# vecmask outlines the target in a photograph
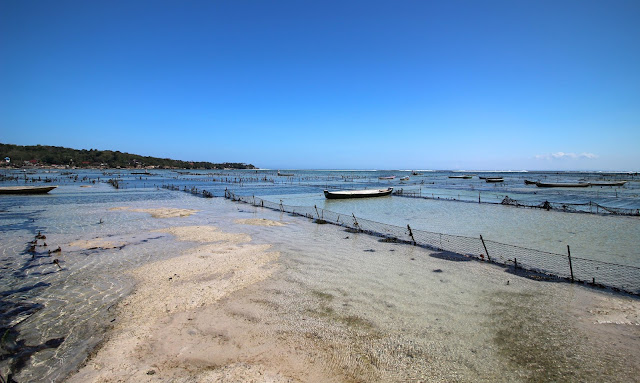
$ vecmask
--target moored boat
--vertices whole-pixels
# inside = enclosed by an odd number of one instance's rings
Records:
[[[536,182],[536,186],[539,187],[573,187],[571,188],[580,187],[589,187],[591,183],[550,183]]]
[[[327,199],[337,199],[360,198],[364,198],[377,197],[388,196],[393,192],[393,187],[390,187],[386,189],[377,189],[355,190],[333,191],[324,190],[324,194]]]
[[[526,185],[535,185],[536,183],[536,181],[534,181],[526,180],[525,178],[524,183]]]
[[[381,176],[383,177],[378,177],[380,181],[381,180],[392,180],[396,178],[396,176]]]
[[[401,177],[400,180],[401,181],[407,181],[411,178],[408,176],[403,176],[405,177]]]
[[[295,175],[291,173],[281,173],[278,169],[277,175],[280,176],[282,176],[291,177]]]
[[[495,183],[504,182],[504,179],[501,177],[494,177],[490,178],[486,178],[485,181],[488,183]]]
[[[0,187],[0,194],[45,194],[54,189],[58,186],[10,186],[8,187]]]
[[[454,176],[450,176],[447,178],[458,179],[470,179],[473,177],[470,175],[456,175]]]
[[[628,182],[626,181],[597,181],[595,182],[591,182],[590,185],[593,186],[622,186]]]

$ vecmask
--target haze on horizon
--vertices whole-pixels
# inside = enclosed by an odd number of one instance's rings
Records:
[[[251,163],[261,168],[336,169],[593,170],[640,171],[640,1],[402,1],[335,1],[313,2],[285,1],[39,1],[0,1],[0,143],[61,146],[79,149],[115,150],[149,156],[198,161]]]

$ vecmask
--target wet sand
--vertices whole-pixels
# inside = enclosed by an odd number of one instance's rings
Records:
[[[141,209],[129,207],[115,207],[115,208],[108,209],[112,211],[125,210],[134,212],[138,212],[149,213],[152,217],[157,218],[166,218],[187,217],[197,212],[197,210],[189,209],[167,208],[159,208]]]
[[[134,293],[119,303],[117,317],[109,336],[78,373],[69,378],[68,382],[133,382],[156,381],[188,382],[213,381],[244,382],[251,381],[285,382],[298,381],[303,377],[311,377],[311,381],[332,381],[323,376],[322,368],[309,369],[302,356],[289,346],[278,345],[276,338],[267,343],[246,337],[249,329],[238,324],[236,318],[218,312],[218,302],[233,293],[270,277],[277,267],[278,252],[270,251],[270,245],[252,245],[248,235],[225,233],[211,226],[170,227],[163,231],[171,233],[179,240],[196,241],[202,244],[175,258],[149,264],[132,271],[138,283]],[[237,315],[250,317],[251,313],[239,309]]]
[[[330,260],[323,266],[348,277],[337,286],[311,290],[306,298],[287,285],[300,285],[290,276],[273,282],[271,276],[295,264],[281,262],[280,254],[267,244],[252,244],[249,234],[230,233],[213,226],[173,226],[156,231],[172,234],[177,240],[194,242],[194,246],[175,258],[148,264],[130,272],[138,282],[134,293],[120,302],[110,335],[69,382],[346,382],[406,381],[408,375],[415,381],[541,381],[573,379],[598,381],[590,369],[606,377],[621,377],[612,381],[639,381],[632,371],[640,371],[640,300],[562,284],[547,284],[503,273],[490,265],[465,263],[449,266],[426,250],[414,255],[412,246],[381,244],[371,253],[372,237],[342,236],[347,243],[360,243],[350,253],[354,267],[361,267],[363,258],[370,259],[381,282],[398,270],[416,291],[395,285],[381,289],[391,292],[396,289],[411,302],[424,294],[417,280],[435,278],[421,305],[430,305],[436,317],[416,316],[406,304],[381,295],[374,300],[383,305],[382,317],[363,314],[359,305],[371,306],[365,292],[356,293],[346,284],[350,278],[356,287],[370,282],[349,276],[349,263],[336,268]],[[318,258],[327,253],[322,235],[315,245],[307,242],[309,254],[296,261],[303,270],[319,269]],[[597,361],[599,352],[604,356],[600,364],[572,375],[572,366],[557,367],[557,360]],[[233,221],[239,225],[262,226],[282,231],[280,221],[252,218]],[[472,338],[474,324],[496,329],[492,336]],[[487,367],[461,366],[450,357],[464,354],[463,365],[474,358]],[[464,325],[453,332],[448,323],[439,322],[440,317]],[[393,258],[382,254],[389,249],[397,251]],[[468,268],[480,269],[478,274],[468,274]],[[507,372],[493,368],[497,367],[511,366]],[[547,306],[549,299],[555,300],[554,306]],[[86,246],[99,244],[98,238]],[[623,368],[622,373],[608,371]],[[476,299],[490,299],[481,304]],[[422,323],[413,328],[410,322]]]

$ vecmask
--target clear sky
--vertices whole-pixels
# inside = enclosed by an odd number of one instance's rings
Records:
[[[247,162],[263,168],[373,169],[640,170],[640,0],[432,1],[304,1],[230,0],[226,1],[2,0],[0,4],[0,142],[23,145],[51,145],[85,149],[113,150],[175,159],[220,162]]]

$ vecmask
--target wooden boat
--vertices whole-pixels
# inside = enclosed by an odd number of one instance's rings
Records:
[[[534,181],[526,180],[525,178],[524,183],[526,185],[535,185],[536,183],[536,181]]]
[[[458,179],[470,179],[473,177],[470,175],[457,175],[455,176],[450,176],[447,178]]]
[[[294,176],[294,174],[288,173],[281,173],[278,169],[277,175],[279,176],[283,176],[290,177]]]
[[[590,185],[593,186],[622,186],[628,181],[599,181],[595,182],[591,182]]]
[[[410,179],[410,177],[409,176],[405,176],[405,177],[400,178],[400,181],[409,181]]]
[[[327,199],[339,199],[360,198],[381,197],[385,196],[389,196],[393,191],[393,187],[390,187],[386,189],[378,189],[356,190],[332,191],[324,190],[324,194]]]
[[[10,186],[8,187],[0,187],[0,194],[45,194],[54,189],[58,186]]]
[[[589,187],[591,183],[548,183],[536,182],[536,186],[539,187],[574,187],[572,188],[579,187]]]
[[[379,177],[379,180],[392,180],[396,178],[396,176],[382,176],[384,177]]]
[[[495,183],[504,182],[504,179],[501,177],[497,177],[493,178],[487,178],[484,180],[488,183]]]

